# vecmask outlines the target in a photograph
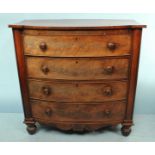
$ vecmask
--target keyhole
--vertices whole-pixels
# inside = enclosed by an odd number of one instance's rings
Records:
[[[75,61],[76,64],[78,64],[78,61]]]

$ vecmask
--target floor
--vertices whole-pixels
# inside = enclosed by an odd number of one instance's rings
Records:
[[[19,141],[17,142],[22,141],[22,142],[26,141],[31,142],[46,142],[50,141],[57,142],[112,142],[126,142],[151,141],[155,141],[155,115],[135,115],[134,117],[134,121],[135,125],[132,127],[132,131],[130,135],[127,137],[122,136],[120,130],[121,126],[119,126],[113,129],[107,129],[99,131],[81,134],[73,133],[66,133],[48,128],[43,127],[39,126],[37,133],[33,135],[29,135],[25,129],[25,125],[23,123],[22,125],[23,119],[23,114],[19,113],[0,113],[0,141],[5,141],[9,142],[14,141],[12,142]]]

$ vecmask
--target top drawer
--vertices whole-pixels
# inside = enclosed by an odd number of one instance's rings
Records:
[[[24,47],[24,51],[26,55],[42,56],[61,57],[95,57],[108,56],[112,56],[129,55],[131,50],[131,31],[125,30],[116,30],[94,31],[53,31],[25,30],[24,33],[23,37]]]

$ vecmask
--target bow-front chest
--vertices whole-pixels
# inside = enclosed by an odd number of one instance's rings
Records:
[[[13,30],[19,77],[25,117],[25,123],[27,126],[27,131],[32,134],[36,131],[36,122],[52,126],[64,130],[82,131],[87,130],[89,131],[98,129],[107,126],[114,126],[118,124],[122,124],[122,133],[127,136],[130,133],[133,122],[132,120],[137,79],[138,64],[140,48],[142,29],[146,25],[138,25],[135,21],[117,20],[35,20],[25,21],[10,26]]]

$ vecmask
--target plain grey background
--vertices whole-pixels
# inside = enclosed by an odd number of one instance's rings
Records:
[[[137,90],[135,104],[135,114],[155,114],[155,68],[154,70],[155,62],[155,51],[154,47],[155,41],[155,23],[154,18],[155,14],[80,14],[31,14],[0,14],[0,72],[1,70],[0,79],[0,113],[17,113],[22,112],[21,96],[20,92],[17,72],[14,47],[12,32],[10,28],[8,28],[8,24],[16,23],[22,20],[29,19],[64,19],[68,18],[77,19],[75,18],[82,19],[133,19],[137,21],[142,24],[146,24],[147,28],[143,30],[142,42],[141,51],[138,81]]]

